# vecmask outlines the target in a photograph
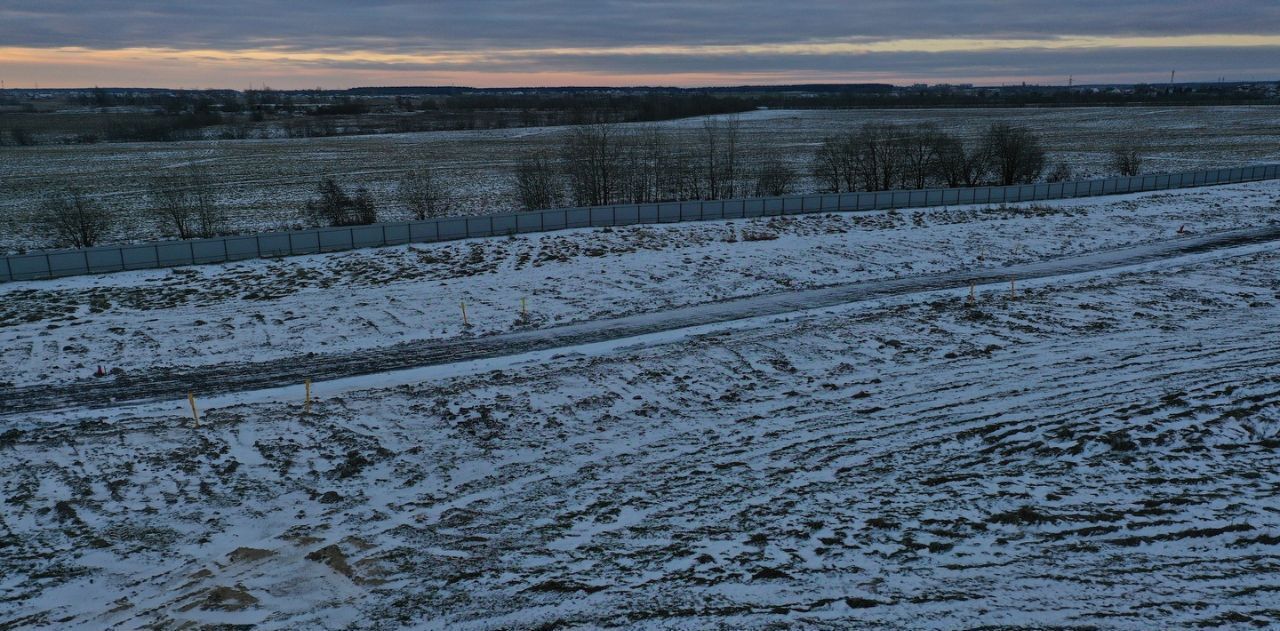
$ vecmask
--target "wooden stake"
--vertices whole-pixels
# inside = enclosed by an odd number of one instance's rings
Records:
[[[189,403],[192,413],[195,427],[199,428],[199,416],[195,399],[194,398],[193,392],[188,392],[188,399]]]
[[[463,322],[464,326],[469,326],[465,305],[465,301],[460,301],[462,317]]]
[[[1010,283],[1010,299],[1016,299],[1016,291],[1015,278],[1011,276]]]
[[[309,411],[311,403],[311,382],[310,378],[305,378],[305,393],[304,414],[309,414]]]
[[[527,313],[526,298],[522,296],[521,301],[521,311],[522,315],[527,317]]]
[[[969,297],[968,299],[970,303],[976,302],[976,297],[975,293],[976,287],[976,282],[971,281],[970,288]]]

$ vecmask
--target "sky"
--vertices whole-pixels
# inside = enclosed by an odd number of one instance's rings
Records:
[[[686,86],[835,82],[1008,84],[1012,83],[1118,83],[1167,81],[1173,69],[1179,81],[1280,80],[1280,0],[745,0],[546,0],[396,0],[381,1],[293,0],[0,0],[0,80],[9,88],[49,87],[292,88],[408,85],[525,86],[675,85]]]

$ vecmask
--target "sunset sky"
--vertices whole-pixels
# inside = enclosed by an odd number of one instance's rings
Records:
[[[1069,74],[1078,83],[1166,81],[1174,68],[1179,80],[1280,80],[1280,3],[1272,0],[1001,1],[997,0],[834,1],[678,1],[565,0],[533,2],[474,0],[345,2],[322,0],[177,2],[158,0],[0,0],[0,78],[9,88],[108,86],[215,88],[410,85],[531,86],[560,85],[709,85],[823,82],[880,82],[1065,83]]]

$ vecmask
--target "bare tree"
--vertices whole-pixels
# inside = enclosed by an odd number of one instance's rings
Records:
[[[701,168],[702,155],[698,148],[689,144],[681,144],[673,147],[671,158],[671,165],[670,176],[674,194],[672,198],[681,200],[696,199],[706,199],[706,194],[704,172]]]
[[[306,210],[313,222],[319,225],[340,226],[366,225],[376,222],[376,207],[367,189],[359,188],[355,197],[349,196],[333,177],[323,179],[318,188],[318,196],[308,201]]]
[[[705,184],[702,188],[706,199],[725,199],[735,197],[737,193],[739,172],[739,138],[740,120],[735,114],[724,118],[710,117],[705,120],[703,125],[701,167]]]
[[[614,202],[621,187],[622,153],[617,129],[611,124],[596,124],[577,127],[568,136],[563,147],[563,161],[574,203],[581,206],[607,205]]]
[[[191,197],[195,212],[196,223],[199,236],[206,238],[215,236],[226,231],[227,217],[227,211],[225,207],[218,203],[213,184],[212,177],[207,169],[192,165],[188,170],[188,180],[191,192]]]
[[[858,131],[826,138],[815,155],[814,174],[823,184],[825,189],[837,192],[859,190],[877,191],[914,184],[914,179],[909,177],[911,134],[894,124],[866,123]],[[931,160],[932,147],[923,147],[918,157],[923,170]]]
[[[71,188],[62,193],[56,193],[47,197],[40,206],[38,213],[38,220],[55,246],[68,245],[75,248],[89,248],[99,243],[112,224],[112,217],[100,204],[82,194],[78,189]]]
[[[561,203],[563,187],[557,166],[551,157],[546,152],[536,152],[528,155],[519,162],[515,170],[516,192],[522,206],[527,210],[537,210],[555,207]]]
[[[937,172],[937,150],[938,144],[936,140],[942,133],[934,123],[923,123],[901,134],[902,182],[904,188],[923,189],[932,180]]]
[[[1132,177],[1140,174],[1143,160],[1142,149],[1135,139],[1123,139],[1112,148],[1111,155],[1111,168],[1121,176]]]
[[[962,186],[971,185],[967,167],[969,160],[969,151],[963,142],[957,137],[947,134],[940,134],[934,139],[935,145],[934,152],[936,156],[936,171],[938,176],[949,187],[954,188]]]
[[[853,144],[850,136],[846,135],[826,137],[815,154],[813,168],[814,176],[821,184],[824,190],[832,192],[844,192],[857,190],[857,173],[853,158]]]
[[[1000,185],[1008,185],[1035,182],[1045,167],[1045,152],[1037,135],[1027,128],[1015,126],[1005,123],[995,123],[987,130],[983,143],[992,161],[993,169]]]
[[[351,216],[353,217],[355,225],[366,225],[376,223],[377,219],[377,215],[376,206],[370,193],[366,188],[361,187],[357,189],[356,194],[351,203]]]
[[[183,169],[177,169],[153,176],[149,184],[149,196],[151,203],[151,212],[160,224],[175,231],[181,239],[215,236],[225,230],[226,210],[218,204],[213,190],[212,181],[206,169],[193,165]]]
[[[756,168],[756,172],[754,192],[756,196],[769,196],[776,197],[786,195],[792,192],[796,183],[797,175],[796,171],[784,161],[776,156],[772,156],[762,161]]]
[[[413,212],[415,218],[419,220],[435,217],[444,216],[447,212],[447,201],[451,194],[444,182],[432,168],[411,169],[403,175],[398,184],[398,194],[403,204]]]

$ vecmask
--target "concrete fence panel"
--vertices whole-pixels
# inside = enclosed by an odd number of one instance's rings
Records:
[[[143,245],[138,246],[122,247],[121,250],[124,269],[128,270],[147,269],[154,268],[159,266],[158,255],[156,250],[153,246]]]

